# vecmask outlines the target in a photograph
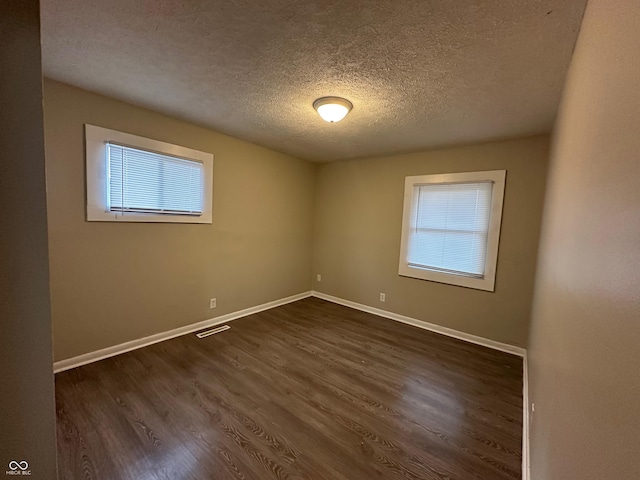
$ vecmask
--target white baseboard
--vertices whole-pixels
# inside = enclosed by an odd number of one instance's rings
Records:
[[[522,445],[522,480],[530,480],[531,476],[530,471],[530,416],[529,407],[530,409],[529,394],[528,367],[528,358],[526,353],[523,360],[523,422]]]
[[[312,296],[369,313],[386,318],[390,319],[454,338],[483,346],[515,355],[525,357],[526,351],[524,348],[492,340],[470,334],[420,320],[388,311],[368,306],[315,291],[311,291]]]
[[[252,307],[174,329],[99,350],[60,361],[54,363],[54,373],[60,372],[110,357],[124,353],[193,332],[206,328],[229,322],[256,313],[300,300],[311,296],[312,292],[309,291]]]

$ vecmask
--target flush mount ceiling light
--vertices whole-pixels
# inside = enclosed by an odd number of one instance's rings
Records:
[[[349,112],[353,107],[352,103],[344,98],[336,97],[323,97],[316,100],[313,104],[313,106],[323,120],[333,123],[342,120]]]

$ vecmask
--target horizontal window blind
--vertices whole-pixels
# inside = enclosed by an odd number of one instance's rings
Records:
[[[414,207],[408,247],[408,262],[410,266],[472,277],[482,278],[484,273],[493,182],[478,182],[476,183],[461,183],[416,185],[414,192]]]
[[[107,143],[108,177],[108,211],[117,212],[181,215],[201,215],[203,210],[204,190],[204,168],[202,163],[173,156],[144,150],[113,143]]]

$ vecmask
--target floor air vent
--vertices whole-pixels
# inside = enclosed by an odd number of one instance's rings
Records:
[[[204,338],[221,332],[230,329],[231,327],[227,325],[225,325],[220,327],[209,330],[203,331],[196,334],[197,338]]]

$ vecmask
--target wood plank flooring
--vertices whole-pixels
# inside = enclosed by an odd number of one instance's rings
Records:
[[[401,479],[406,480],[478,479],[489,480],[521,479],[522,383],[522,360],[518,357],[477,346],[314,298],[309,298],[232,322],[230,330],[200,340],[191,334],[55,375],[60,479],[264,480],[269,479],[343,480]]]

